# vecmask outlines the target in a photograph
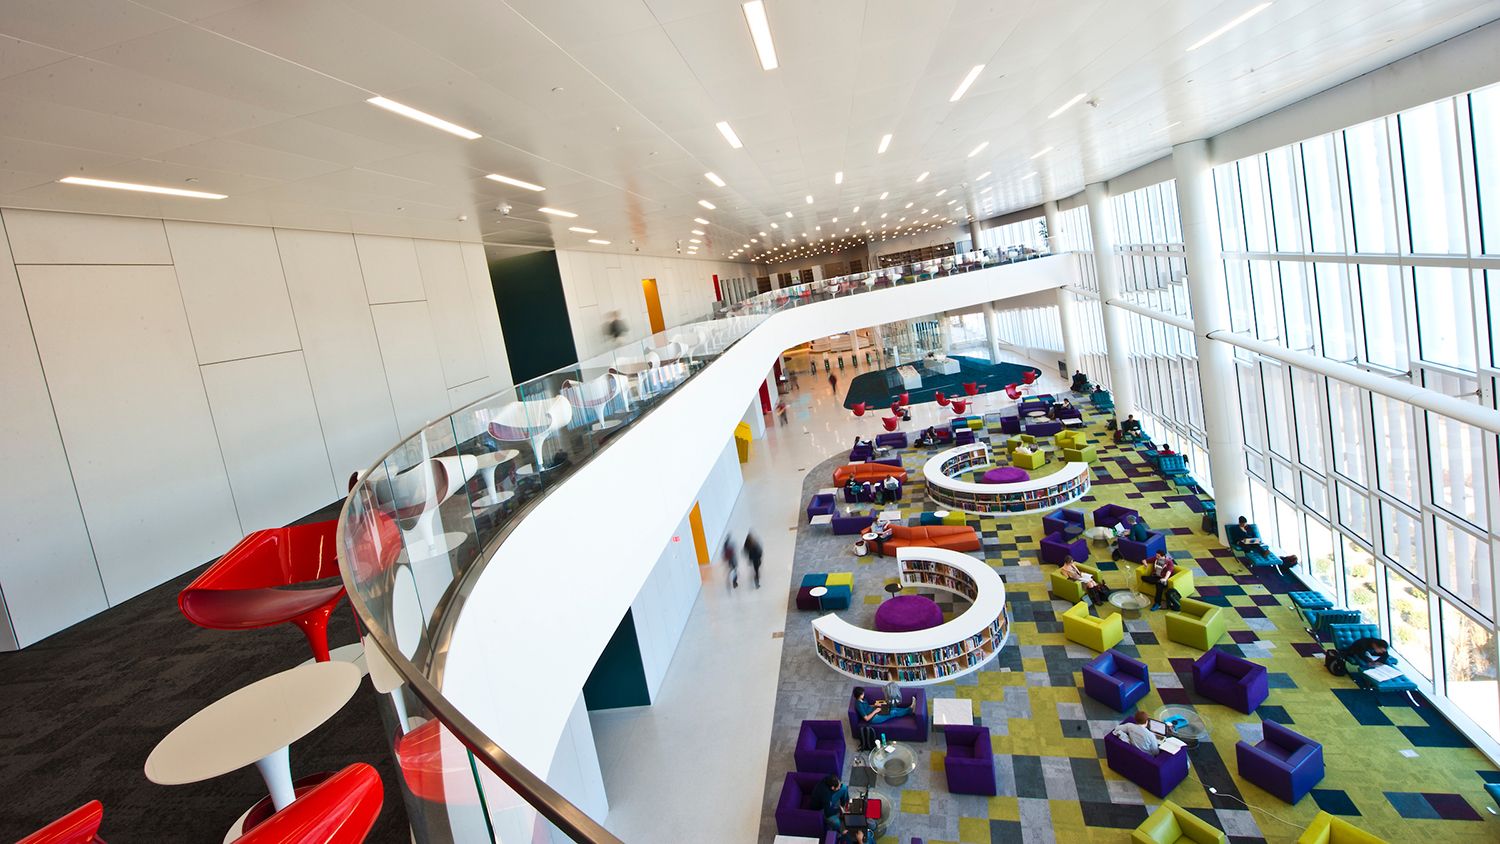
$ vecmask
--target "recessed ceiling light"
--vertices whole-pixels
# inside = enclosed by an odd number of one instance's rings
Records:
[[[971,158],[977,155],[989,146],[989,141],[984,141],[975,147],[967,156]]]
[[[546,214],[568,218],[575,218],[579,215],[575,213],[563,210],[546,207],[542,207],[538,209],[538,211]]]
[[[926,208],[922,208],[919,213],[922,214],[926,214],[928,213],[928,209]]]
[[[988,193],[993,191],[993,186],[987,186],[980,191],[981,194]]]
[[[751,238],[750,242],[753,243],[760,243],[759,239],[755,238]]]
[[[834,175],[834,182],[837,186],[837,184],[842,184],[843,178],[843,171],[837,171]]]
[[[757,233],[762,237],[764,237],[768,236],[766,231],[761,231]]]
[[[726,183],[716,174],[712,172],[707,172],[703,175],[706,179],[718,187],[725,187]]]
[[[599,245],[609,245],[611,241],[603,239],[589,239],[588,243]]]
[[[763,0],[752,0],[743,4],[742,9],[754,43],[760,62],[764,70],[772,70],[779,67]]]
[[[376,96],[366,99],[367,103],[406,117],[468,140],[478,139],[482,136],[478,133],[416,109],[381,96]]]
[[[915,204],[913,200],[913,202],[908,202],[904,207],[908,209],[912,208]]]
[[[889,132],[888,134],[883,135],[879,143],[877,150],[877,154],[882,154],[887,151],[893,136]]]
[[[793,213],[789,210],[785,212],[785,217],[789,218],[793,218]]]
[[[851,213],[857,214],[860,210],[860,206],[855,205],[857,206],[854,206]]]
[[[960,83],[950,98],[950,102],[957,102],[966,92],[986,66],[982,64],[973,67]]]
[[[201,199],[225,199],[227,195],[215,193],[149,185],[71,176],[60,179],[61,183],[84,186],[141,192]]]
[[[690,231],[691,233],[698,236],[702,236],[706,233],[702,230],[695,229]]]
[[[1087,92],[1077,94],[1048,115],[1048,119],[1056,118],[1081,101],[1087,96]]]
[[[701,243],[701,240],[696,238],[692,238],[688,242],[693,244],[697,244]]]
[[[1038,152],[1030,156],[1030,160],[1035,160],[1051,152],[1055,148],[1051,146],[1047,146]]]
[[[881,194],[879,198],[881,200],[885,200],[888,196],[890,191],[886,191]]]
[[[498,182],[522,188],[527,190],[540,192],[546,189],[544,187],[525,181],[498,174],[493,173],[485,175],[485,178]]]
[[[888,212],[882,212],[881,217],[881,219],[885,219],[888,215]]]
[[[697,201],[699,205],[707,209],[712,210],[716,209],[716,206],[711,202],[707,200],[701,199]]]
[[[738,149],[742,147],[742,143],[730,125],[725,121],[720,121],[715,125],[732,148]]]
[[[930,171],[924,171],[914,180],[919,183],[923,181],[930,175]]]
[[[701,225],[708,225],[711,223],[708,220],[700,217],[701,218],[694,218],[694,222],[695,222]]]
[[[939,190],[936,194],[937,197],[940,197],[946,193],[948,189],[946,188]]]
[[[1270,6],[1271,2],[1263,2],[1248,10],[1187,48],[1187,52],[1192,52],[1215,40],[1234,28],[1244,23]]]
[[[1038,175],[1038,171],[1033,171],[1023,176],[1023,180],[1033,178]]]
[[[598,231],[590,228],[580,227],[570,227],[569,231],[586,234],[597,234]]]
[[[777,229],[779,228],[779,224],[775,222],[771,222],[769,226],[773,229]]]

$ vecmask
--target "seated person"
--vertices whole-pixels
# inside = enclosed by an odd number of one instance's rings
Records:
[[[1138,710],[1130,721],[1115,726],[1111,731],[1116,737],[1129,743],[1139,750],[1151,756],[1156,756],[1160,751],[1158,735],[1146,727],[1150,720],[1150,716],[1143,710]]]
[[[1140,578],[1145,582],[1155,584],[1156,588],[1154,599],[1151,610],[1159,610],[1169,586],[1168,582],[1176,571],[1175,560],[1165,551],[1159,551],[1149,562],[1152,568],[1152,573]]]
[[[1084,588],[1095,606],[1107,600],[1109,591],[1103,584],[1095,582],[1092,575],[1079,568],[1074,560],[1070,558],[1059,568],[1058,572],[1070,580],[1080,583]]]
[[[851,476],[845,483],[846,494],[854,500],[858,501],[862,491],[862,487],[860,482]]]
[[[1158,450],[1158,454],[1163,455],[1175,455],[1176,453],[1169,444],[1164,443]]]
[[[883,543],[893,537],[893,531],[891,525],[886,519],[878,519],[873,524],[869,531],[875,536],[876,551],[883,554]]]
[[[899,499],[899,494],[901,487],[900,481],[894,476],[887,476],[881,485],[882,489],[882,501],[895,501]]]
[[[838,775],[829,774],[814,787],[811,798],[813,805],[820,808],[824,816],[825,828],[842,831],[843,827],[842,812],[848,809],[850,801],[847,787],[843,785]]]
[[[846,829],[837,836],[836,840],[836,844],[866,844],[869,840],[867,837],[867,830],[863,828],[856,829]]]
[[[1353,642],[1340,653],[1343,657],[1358,664],[1362,670],[1370,668],[1380,664],[1389,664],[1388,643],[1384,640],[1373,637],[1364,637]]]
[[[1246,517],[1240,516],[1238,520],[1238,526],[1242,534],[1241,538],[1236,543],[1238,548],[1250,554],[1264,558],[1273,557],[1273,553],[1260,536],[1258,526],[1249,522]]]
[[[1141,424],[1133,415],[1129,415],[1126,420],[1119,424],[1119,434],[1121,438],[1128,439],[1138,439],[1143,435]]]
[[[1144,521],[1133,516],[1126,515],[1125,519],[1128,524],[1128,536],[1133,541],[1143,543],[1150,539],[1150,532],[1147,525]]]
[[[1033,448],[1028,444],[1022,443],[1016,448],[1013,453],[1019,455],[1023,455],[1030,456],[1034,454]]]
[[[1085,392],[1089,384],[1088,376],[1079,370],[1073,374],[1071,384],[1071,391],[1080,393]]]
[[[918,445],[924,446],[934,444],[937,440],[937,436],[933,426],[929,426],[920,433],[916,441]]]
[[[873,446],[872,442],[868,440],[862,440],[860,436],[856,435],[854,442],[853,448],[858,448],[862,446]]]
[[[912,713],[914,706],[915,700],[911,701],[909,705],[903,706],[899,705],[899,701],[882,700],[877,703],[872,704],[865,700],[865,694],[863,688],[856,688],[855,693],[855,705],[861,721],[873,725],[877,725],[895,718],[903,717]]]

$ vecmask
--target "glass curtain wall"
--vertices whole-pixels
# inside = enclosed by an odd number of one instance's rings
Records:
[[[1063,351],[1062,336],[1057,306],[1048,306],[1005,310],[997,312],[996,317],[999,340],[1008,346],[1015,348],[1036,362],[1047,365],[1048,370],[1053,369],[1055,362],[1062,359]]]
[[[1015,247],[1041,251],[1046,251],[1046,240],[1043,236],[1044,217],[1037,217],[1022,221],[994,227],[981,229],[979,248],[987,250],[998,250],[1002,251]]]

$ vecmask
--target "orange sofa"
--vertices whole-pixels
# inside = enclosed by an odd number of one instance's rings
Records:
[[[911,546],[916,547],[933,547],[962,552],[981,550],[980,539],[977,533],[972,527],[942,525],[919,527],[893,526],[891,539],[882,542],[881,553],[886,556],[895,556],[898,548]]]
[[[873,463],[861,463],[857,464],[848,464],[835,469],[833,473],[833,481],[836,486],[844,486],[851,476],[860,483],[868,482],[873,483],[880,482],[889,476],[893,476],[903,484],[907,482],[908,477],[905,469],[887,464]]]

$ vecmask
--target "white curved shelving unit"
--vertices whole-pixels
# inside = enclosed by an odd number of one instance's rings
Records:
[[[855,626],[832,612],[813,621],[815,646],[820,659],[832,669],[856,680],[882,682],[895,680],[903,685],[926,685],[947,681],[978,670],[998,653],[1008,641],[1009,621],[1005,609],[1005,582],[987,563],[959,552],[936,548],[902,547],[896,555],[901,586],[944,590],[964,597],[972,603],[960,616],[933,628],[907,632],[883,632]]]
[[[949,508],[977,514],[1013,513],[1042,513],[1065,505],[1084,497],[1091,485],[1091,473],[1087,463],[1073,462],[1050,474],[1014,483],[978,483],[960,480],[954,474],[991,465],[989,443],[977,442],[939,452],[925,463],[922,470],[929,500]]]

